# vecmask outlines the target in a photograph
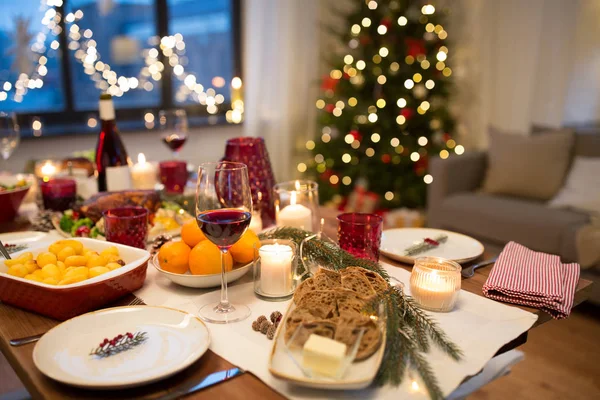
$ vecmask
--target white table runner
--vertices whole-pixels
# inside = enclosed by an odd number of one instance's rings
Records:
[[[517,308],[496,302],[462,290],[456,308],[451,313],[430,313],[448,335],[463,351],[464,359],[460,362],[455,362],[434,346],[426,356],[436,375],[443,393],[448,396],[467,377],[477,374],[503,345],[514,339],[531,328],[537,319],[536,315]],[[400,399],[405,398],[428,398],[424,388],[415,389],[411,384],[413,379],[405,379],[400,387],[386,386],[381,388],[331,393],[327,391],[296,387],[273,377],[268,370],[268,358],[273,342],[251,328],[251,322],[260,315],[268,316],[273,311],[286,311],[289,302],[268,302],[257,298],[253,291],[253,284],[249,282],[231,285],[229,289],[230,301],[248,305],[252,312],[250,319],[229,325],[207,324],[211,333],[211,350],[232,363],[254,373],[267,384],[287,397],[295,399],[364,398]],[[218,290],[209,291],[182,287],[172,283],[149,265],[146,283],[136,294],[148,305],[173,307],[195,314],[201,305],[220,299]],[[408,291],[410,272],[394,266],[383,264],[389,274],[404,283]],[[251,273],[241,280],[248,282]],[[412,374],[418,381],[417,374]]]

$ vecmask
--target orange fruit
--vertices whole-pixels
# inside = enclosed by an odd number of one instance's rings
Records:
[[[200,229],[196,221],[197,220],[191,220],[182,225],[181,236],[182,240],[191,248],[192,248],[202,241],[207,239],[203,232]]]
[[[254,255],[258,256],[258,250],[260,247],[260,241],[257,235],[252,231],[248,229],[237,242],[230,248],[230,252],[235,262],[245,264],[252,262],[254,259]],[[254,248],[256,245],[256,249]]]
[[[164,271],[181,274],[185,274],[187,272],[190,252],[190,247],[185,243],[181,241],[173,241],[165,244],[160,248],[158,255],[158,259],[160,266]]]
[[[189,255],[189,267],[192,274],[197,275],[204,275],[217,274],[221,272],[221,252],[217,246],[208,240],[204,240],[197,244],[191,251]],[[231,255],[228,253],[224,255],[225,271],[231,271],[233,266],[233,260]]]

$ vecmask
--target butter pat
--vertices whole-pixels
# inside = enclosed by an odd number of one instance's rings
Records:
[[[303,367],[321,375],[333,377],[339,377],[346,355],[347,348],[346,344],[321,336],[315,334],[311,334],[303,347]]]

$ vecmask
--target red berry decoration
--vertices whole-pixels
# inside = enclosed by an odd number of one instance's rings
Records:
[[[80,213],[76,211],[73,211],[72,214],[72,219],[74,220],[78,220],[80,217]]]
[[[404,116],[407,119],[405,120],[409,120],[414,114],[414,110],[411,108],[405,108],[401,111],[400,115]]]
[[[360,141],[362,140],[362,136],[358,130],[352,130],[348,133],[351,135],[352,135],[355,140],[359,140]]]
[[[75,235],[77,237],[89,237],[91,231],[89,227],[84,225],[85,226],[81,226],[76,230]]]

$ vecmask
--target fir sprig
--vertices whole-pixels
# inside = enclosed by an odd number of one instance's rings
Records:
[[[141,344],[147,340],[147,332],[138,332],[132,333],[128,332],[124,335],[119,335],[110,340],[106,338],[95,348],[91,350],[90,354],[102,358],[111,356],[130,349]]]
[[[432,369],[423,354],[430,349],[430,341],[436,345],[450,357],[455,360],[460,360],[462,353],[433,319],[417,306],[412,297],[405,294],[401,286],[392,286],[385,292],[379,293],[367,307],[372,311],[377,310],[380,304],[384,304],[386,315],[386,348],[384,358],[375,378],[378,385],[388,384],[399,385],[402,381],[408,368],[414,369],[421,378],[432,399],[442,399],[443,395]],[[350,266],[358,266],[379,273],[389,284],[389,275],[377,262],[357,258],[329,241],[316,237],[305,242],[303,255],[307,261],[333,269],[340,270]],[[285,239],[294,241],[299,249],[301,243],[312,234],[296,228],[282,227],[260,234],[260,239]]]

